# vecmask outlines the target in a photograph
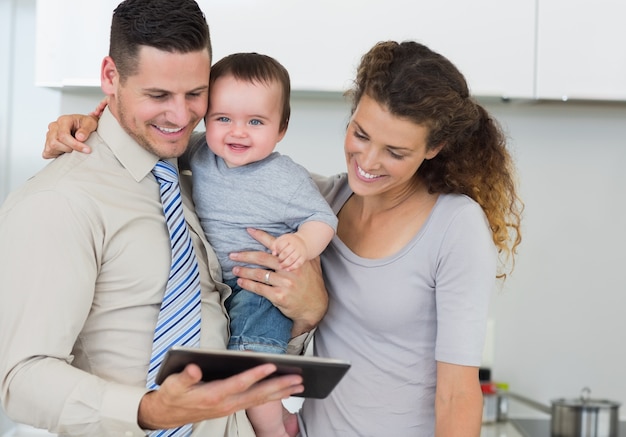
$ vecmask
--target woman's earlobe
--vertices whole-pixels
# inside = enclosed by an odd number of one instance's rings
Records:
[[[427,151],[426,154],[425,159],[428,160],[435,158],[442,149],[443,149],[445,145],[446,144],[442,143],[441,144]]]

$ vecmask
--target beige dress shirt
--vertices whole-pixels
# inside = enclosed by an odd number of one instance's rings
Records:
[[[170,268],[170,243],[161,204],[158,184],[151,172],[158,158],[141,147],[123,130],[108,110],[102,116],[97,133],[89,138],[92,154],[70,153],[57,158],[8,198],[0,211],[0,384],[2,405],[12,419],[67,436],[142,436],[146,433],[136,425],[139,401],[146,392],[145,384],[154,331]],[[231,291],[221,282],[219,263],[205,238],[191,202],[189,176],[181,176],[186,216],[200,265],[202,292],[202,317],[201,346],[224,349],[228,336],[227,316],[222,302]],[[232,416],[195,425],[194,436],[254,436],[244,411]]]

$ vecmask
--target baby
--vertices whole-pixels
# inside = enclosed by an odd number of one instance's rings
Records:
[[[193,179],[193,199],[204,231],[220,261],[224,280],[234,291],[225,303],[230,317],[231,334],[228,349],[285,354],[293,323],[266,299],[254,293],[241,289],[232,273],[234,263],[228,258],[231,252],[265,249],[246,232],[248,228],[261,229],[277,237],[271,248],[272,253],[279,257],[281,269],[294,270],[307,260],[317,257],[332,239],[337,225],[337,218],[319,192],[306,169],[273,149],[285,135],[290,115],[290,82],[287,70],[271,57],[254,53],[239,53],[225,57],[211,68],[209,104],[206,116],[206,141],[192,142],[185,157],[189,162]],[[293,435],[294,430],[287,433],[282,420],[282,406],[280,401],[249,409],[248,414],[258,436],[272,437]],[[270,283],[269,272],[264,279]]]

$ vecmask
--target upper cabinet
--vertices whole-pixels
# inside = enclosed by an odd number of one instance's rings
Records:
[[[535,4],[527,0],[477,0],[470,2],[463,0],[320,0],[312,1],[290,0],[232,0],[222,1],[200,0],[200,4],[206,14],[212,32],[215,60],[233,52],[255,51],[271,55],[284,64],[290,73],[294,89],[344,91],[350,84],[361,56],[379,40],[416,40],[449,58],[465,75],[474,94],[491,96],[532,97],[533,88]]]
[[[290,71],[293,90],[314,91],[343,91],[349,87],[361,55],[378,41],[411,39],[421,42],[451,59],[465,75],[474,95],[509,98],[626,100],[626,51],[622,46],[626,38],[626,27],[620,22],[626,14],[626,3],[622,0],[455,0],[315,0],[198,0],[211,29],[215,60],[233,52],[254,51],[274,56]],[[109,30],[112,12],[120,0],[37,0],[37,40],[36,79],[38,85],[53,87],[76,86],[100,86],[99,72],[102,59],[108,52]]]
[[[626,27],[623,22],[626,15],[626,2],[621,0],[538,0],[537,41],[537,97],[545,99],[577,99],[626,100]]]
[[[268,54],[283,63],[290,73],[293,89],[312,91],[343,91],[349,86],[360,58],[372,45],[381,40],[417,40],[446,56],[465,74],[474,94],[501,97],[532,97],[533,89],[535,4],[527,0],[478,0],[471,2],[460,0],[317,0],[313,2],[300,0],[198,0],[211,29],[215,60],[233,52],[252,51]],[[96,2],[80,0],[38,0],[37,69],[37,85],[56,87],[67,86],[99,86],[99,70],[102,59],[107,53],[111,15],[119,0],[100,0]]]
[[[108,54],[109,39],[112,11],[122,0],[100,0],[94,1],[72,0],[37,0],[36,11],[36,40],[35,79],[36,85],[48,87],[83,86],[100,86],[100,69],[103,58]]]

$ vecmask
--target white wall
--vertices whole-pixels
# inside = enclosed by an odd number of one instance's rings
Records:
[[[22,182],[25,178],[44,165],[40,157],[48,122],[58,113],[61,96],[60,91],[34,87],[35,19],[35,0],[0,0],[0,51],[0,199],[3,199],[6,192]]]
[[[510,143],[519,168],[522,194],[526,203],[524,237],[515,271],[493,300],[492,315],[494,322],[493,365],[495,378],[509,382],[512,390],[545,403],[556,397],[575,397],[583,386],[590,386],[593,396],[626,402],[626,379],[623,375],[626,351],[621,343],[626,327],[626,285],[622,273],[626,240],[626,112],[626,103],[560,102],[511,102],[486,101],[486,105],[503,124],[511,139]],[[34,0],[15,0],[15,52],[22,54],[19,58],[12,56],[13,73],[10,84],[0,83],[0,122],[8,118],[11,126],[0,125],[10,132],[6,154],[0,145],[0,168],[9,188],[13,189],[44,164],[40,156],[47,124],[61,112],[83,112],[91,109],[101,98],[98,89],[67,89],[62,92],[33,87]],[[348,106],[339,94],[299,94],[294,97],[292,123],[280,149],[316,173],[330,174],[343,169],[343,130],[347,120]],[[14,90],[8,115],[4,109],[7,89]],[[0,0],[0,17],[4,15],[9,0]],[[0,81],[8,79],[0,62]],[[626,408],[622,408],[621,415],[626,419]]]
[[[12,50],[14,46],[13,41],[14,32],[12,24],[14,21],[14,0],[0,0],[0,198],[8,186],[7,167],[10,117],[9,119],[11,97],[9,84],[12,83],[12,76],[11,61],[13,57]]]
[[[626,282],[623,275],[626,241],[626,105],[545,103],[540,105],[500,106],[492,109],[508,127],[519,165],[522,191],[526,204],[523,241],[516,270],[506,290],[494,299],[493,313],[496,321],[495,357],[494,361],[495,377],[512,382],[512,389],[546,402],[558,396],[577,397],[584,386],[590,387],[594,396],[626,402],[626,380],[623,375],[626,351],[621,341],[626,330]],[[626,418],[626,408],[620,414]]]

